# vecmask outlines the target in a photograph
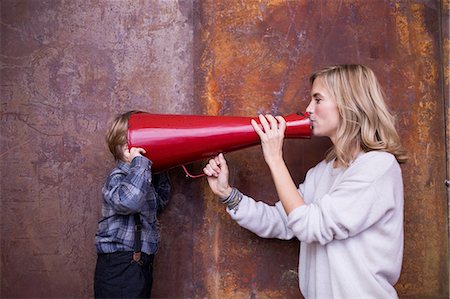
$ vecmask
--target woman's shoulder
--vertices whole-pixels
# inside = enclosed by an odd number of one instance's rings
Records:
[[[356,174],[357,173],[362,173],[362,176],[370,180],[376,179],[390,171],[391,169],[395,171],[400,168],[398,163],[394,155],[390,153],[382,151],[369,151],[371,152],[361,153],[349,167],[348,172]]]
[[[391,166],[396,159],[394,155],[388,152],[376,150],[372,151],[366,152],[365,153],[361,153],[357,158],[354,163],[363,163],[367,165],[369,164],[378,165],[378,164]]]
[[[326,170],[327,165],[331,163],[330,161],[326,161],[325,159],[321,161],[313,167],[308,170],[309,173],[313,173],[322,172],[325,168]]]
[[[308,170],[306,174],[304,182],[308,181],[312,178],[315,178],[314,181],[317,181],[326,171],[332,161],[323,160],[321,161],[313,167]]]

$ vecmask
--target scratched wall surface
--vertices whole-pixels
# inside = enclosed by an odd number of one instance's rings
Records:
[[[195,21],[195,43],[203,46],[196,57],[196,67],[201,76],[196,76],[196,99],[202,100],[205,114],[246,114],[258,112],[286,113],[303,110],[306,106],[308,87],[308,74],[324,65],[354,62],[363,63],[373,68],[385,90],[389,106],[398,119],[398,128],[411,160],[403,167],[405,185],[405,254],[401,278],[396,287],[401,298],[448,298],[448,253],[447,200],[443,181],[445,177],[445,142],[443,78],[440,38],[441,15],[448,13],[438,1],[274,1],[237,2],[202,1],[199,7],[201,18]],[[244,240],[243,232],[234,233],[226,221],[226,228],[221,229],[221,236],[231,235],[234,241],[227,246],[244,256],[243,260],[224,264],[220,278],[210,277],[211,284],[221,282],[216,292],[219,296],[288,298],[298,296],[292,289],[294,279],[285,281],[289,274],[296,275],[294,256],[281,261],[276,251],[275,244],[286,254],[292,254],[290,248],[298,244],[279,244],[273,241]],[[273,192],[267,170],[256,151],[233,158],[237,173],[236,184],[247,193],[270,203]],[[294,178],[299,179],[311,162],[316,162],[318,152],[322,153],[326,145],[304,142],[289,145],[286,155],[288,159],[299,157],[290,164]],[[235,280],[228,281],[229,275],[233,276],[248,272],[252,274],[250,281],[236,284]],[[312,155],[304,150],[312,147],[317,151]],[[273,272],[269,277],[261,268]]]
[[[447,144],[446,142],[447,164],[447,174],[446,178],[447,186],[448,212],[449,238],[450,241],[450,140],[450,74],[450,59],[449,55],[450,51],[450,1],[444,1],[441,3],[442,7],[442,49],[443,61],[442,65],[443,67],[444,79],[443,83],[446,119],[445,123],[446,125],[446,136]]]
[[[449,6],[438,1],[365,1],[361,0],[341,1],[162,1],[158,0],[89,2],[81,1],[2,1],[1,5],[1,169],[1,297],[26,297],[67,298],[92,296],[92,281],[95,259],[93,239],[99,214],[101,184],[113,164],[103,140],[107,124],[116,113],[131,109],[141,109],[157,113],[225,115],[255,115],[262,112],[286,114],[305,110],[308,99],[308,74],[324,65],[348,62],[363,62],[374,69],[384,87],[389,105],[398,118],[398,129],[411,158],[403,168],[405,183],[405,253],[403,270],[397,289],[402,298],[448,298],[448,254],[447,203],[443,181],[445,174],[443,84],[448,87],[448,69],[445,84],[443,79],[441,42],[442,18]],[[187,180],[177,168],[169,171],[173,184],[171,204],[161,216],[162,241],[155,265],[154,298],[300,298],[297,273],[299,242],[260,239],[232,222],[208,189],[205,180]],[[275,190],[259,149],[256,147],[228,154],[232,183],[251,196],[270,203],[275,202]],[[288,140],[285,146],[285,156],[295,181],[300,183],[307,169],[319,162],[330,143],[316,138],[309,140]],[[193,172],[200,172],[203,162],[191,165]],[[448,49],[448,39],[442,38],[444,49]]]
[[[85,298],[93,295],[92,282],[96,256],[93,242],[100,210],[100,189],[106,175],[114,165],[104,141],[104,134],[108,124],[116,114],[132,109],[140,109],[160,113],[191,113],[194,109],[193,97],[192,48],[192,3],[180,1],[1,1],[1,198],[2,202],[1,297]],[[189,192],[189,186],[183,190]]]

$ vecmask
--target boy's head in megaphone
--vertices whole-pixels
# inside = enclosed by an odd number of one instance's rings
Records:
[[[128,149],[128,122],[132,114],[143,112],[138,110],[132,110],[119,115],[118,115],[114,120],[108,129],[106,135],[106,141],[108,145],[109,149],[113,156],[115,160],[121,160],[127,163],[130,163],[132,159],[137,155],[145,154],[145,150],[140,148],[136,148]]]
[[[101,217],[98,223],[98,229],[95,240],[96,249],[98,254],[94,277],[94,298],[150,298],[153,278],[153,259],[159,248],[160,232],[157,223],[157,214],[168,204],[171,187],[168,175],[164,172],[154,173],[152,167],[152,163],[147,157],[143,156],[146,152],[143,148],[137,147],[128,148],[128,129],[130,116],[141,111],[132,110],[117,116],[110,125],[106,133],[106,141],[110,150],[116,161],[116,165],[108,175],[102,188],[102,200]]]

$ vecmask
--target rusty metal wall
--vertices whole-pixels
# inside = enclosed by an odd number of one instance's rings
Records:
[[[449,44],[442,26],[449,5],[444,1],[350,1],[149,1],[22,1],[2,0],[1,5],[1,184],[1,297],[91,297],[95,257],[93,242],[100,205],[99,188],[113,164],[103,140],[107,124],[116,113],[134,108],[161,113],[228,115],[255,115],[260,112],[290,113],[304,110],[308,101],[308,74],[319,67],[334,63],[361,62],[373,67],[384,87],[390,107],[398,117],[400,134],[411,158],[403,168],[405,183],[405,253],[403,270],[397,289],[402,298],[448,298],[448,249],[447,200],[444,186],[445,164],[444,86],[448,86],[448,71],[444,84],[443,55]],[[170,171],[174,191],[169,208],[161,215],[162,243],[155,264],[154,298],[300,298],[297,282],[298,242],[260,239],[232,222],[207,188],[205,180],[187,180],[178,168]],[[227,155],[234,184],[244,192],[266,202],[275,202],[275,190],[259,149],[255,147]],[[310,140],[291,140],[286,142],[285,155],[295,180],[300,183],[308,169],[319,161],[330,144],[318,138]],[[202,162],[191,165],[193,172],[202,170]]]
[[[448,211],[449,239],[449,245],[450,243],[450,53],[450,1],[443,1],[441,4],[442,8],[441,19],[442,26],[441,33],[442,47],[441,51],[443,59],[442,68],[444,80],[443,83],[443,87],[445,106],[445,112],[446,118],[445,122],[446,126],[446,145],[447,167],[446,181],[447,189]]]
[[[193,113],[197,104],[193,102],[192,35],[192,3],[180,1],[67,1],[1,0],[1,148],[0,152],[2,217],[1,234],[1,297],[85,298],[93,295],[92,283],[96,257],[93,243],[100,211],[100,188],[114,163],[104,141],[105,129],[116,114],[132,109],[140,109],[160,113]],[[189,192],[189,186],[182,191]]]
[[[410,161],[403,168],[405,183],[405,254],[402,275],[396,287],[402,298],[448,298],[448,252],[447,197],[443,183],[446,173],[444,109],[444,74],[442,68],[443,58],[448,52],[441,52],[442,16],[447,16],[448,12],[440,1],[362,1],[202,1],[199,5],[201,19],[196,20],[196,43],[204,47],[198,52],[196,65],[201,76],[196,76],[195,98],[202,100],[205,114],[249,114],[257,112],[287,113],[304,109],[308,100],[308,74],[325,65],[340,63],[357,62],[366,64],[376,71],[385,90],[389,105],[398,119],[398,128],[404,144],[409,153]],[[284,264],[271,248],[268,253],[266,240],[253,247],[253,240],[238,239],[229,244],[232,248],[246,248],[242,261],[256,261],[255,256],[265,255],[257,266],[272,270],[272,276],[268,277],[261,271],[256,271],[250,282],[236,286],[222,279],[218,293],[224,297],[229,294],[251,296],[287,298],[295,295],[285,285],[283,278],[294,269],[297,257],[291,257],[290,270],[279,266]],[[238,170],[236,184],[247,193],[266,201],[272,201],[268,194],[273,194],[269,174],[257,150],[256,151],[234,157],[233,163]],[[326,147],[321,145],[298,142],[286,154],[288,159],[298,158],[290,163],[292,174],[299,180],[310,163],[316,162]],[[251,272],[257,267],[236,262],[222,269],[221,279],[238,267]],[[312,146],[316,150],[313,155],[304,152]]]

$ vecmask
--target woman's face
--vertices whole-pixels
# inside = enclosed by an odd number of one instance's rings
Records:
[[[332,140],[333,144],[339,123],[339,113],[336,100],[324,83],[322,77],[317,77],[314,81],[311,91],[311,101],[306,110],[310,115],[310,118],[312,122],[313,130],[313,134],[317,136],[327,136]]]

